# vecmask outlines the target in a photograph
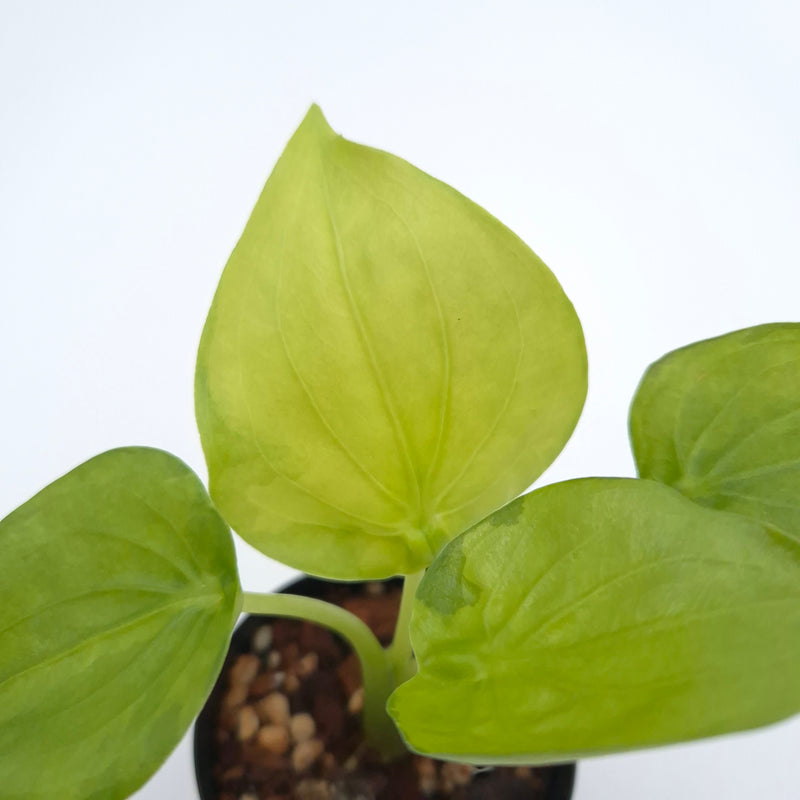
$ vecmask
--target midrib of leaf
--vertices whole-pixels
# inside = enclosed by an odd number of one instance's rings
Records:
[[[253,413],[244,379],[244,368],[242,355],[242,333],[243,315],[239,314],[237,318],[236,331],[236,350],[239,378],[239,383],[250,430],[252,441],[260,458],[270,471],[293,486],[298,490],[315,501],[343,515],[356,523],[362,523],[382,529],[395,530],[395,526],[361,516],[342,508],[329,500],[320,496],[314,491],[307,488],[277,468],[264,451],[256,431]],[[250,278],[247,285],[246,296],[251,296],[257,275],[255,270],[250,270]],[[306,168],[306,179],[310,168]]]
[[[166,563],[176,574],[181,576],[189,582],[194,582],[200,574],[187,572],[177,561],[169,557],[160,551],[147,544],[107,530],[96,530],[91,528],[83,527],[71,532],[71,536],[88,535],[97,536],[103,538],[113,539],[126,542],[134,547],[154,556]],[[18,559],[29,551],[34,552],[40,549],[41,543],[27,540],[23,543],[29,546],[25,549],[14,551],[13,556]]]
[[[164,594],[173,595],[175,589],[128,586],[84,592],[57,600],[42,607],[16,620],[0,630],[0,637],[19,625],[32,620],[44,613],[49,612],[65,604],[90,597],[99,597],[116,594],[135,594],[139,593],[152,594]]]
[[[397,495],[386,487],[350,450],[335,432],[320,408],[310,389],[305,381],[301,376],[287,346],[280,318],[278,318],[278,329],[283,349],[292,372],[300,385],[314,412],[335,443],[356,468],[393,504],[397,506],[402,512],[409,513],[408,505]]]
[[[301,193],[299,192],[293,215],[292,221],[284,229],[280,255],[278,263],[278,272],[275,303],[275,313],[279,336],[284,354],[294,376],[300,385],[314,412],[335,443],[360,472],[393,503],[399,507],[407,515],[409,511],[408,504],[394,493],[367,468],[343,442],[325,416],[306,382],[302,377],[288,347],[282,323],[280,304],[287,228],[293,227],[297,214]]]
[[[633,633],[646,629],[653,633],[659,633],[674,627],[683,627],[687,624],[709,620],[717,617],[763,607],[767,608],[789,604],[800,606],[800,595],[752,601],[745,603],[721,606],[701,613],[693,614],[678,613],[671,616],[648,620],[628,626],[624,626],[585,637],[581,636],[580,640],[543,645],[532,641],[528,642],[531,653],[580,648],[587,644]]]
[[[542,634],[584,605],[589,600],[618,584],[626,581],[640,574],[665,565],[674,563],[698,565],[703,564],[712,564],[718,566],[733,566],[740,570],[744,565],[737,562],[728,562],[724,560],[701,557],[674,556],[644,563],[601,582],[591,590],[583,594],[540,623],[529,635],[534,636]]]
[[[416,514],[419,525],[422,521],[422,495],[421,483],[417,468],[412,460],[407,435],[397,415],[392,396],[378,363],[357,304],[350,285],[341,239],[331,205],[323,155],[320,151],[319,156],[320,173],[322,180],[323,194],[337,256],[338,271],[348,302],[348,308],[365,351],[375,380],[393,427],[396,439],[409,471],[415,491]]]
[[[196,611],[198,609],[184,608],[169,621],[168,625],[157,632],[155,636],[136,652],[133,658],[127,661],[120,671],[109,671],[109,678],[100,682],[94,681],[89,692],[85,695],[55,709],[48,707],[39,707],[35,709],[22,709],[17,715],[3,720],[3,726],[7,726],[19,717],[25,714],[27,723],[31,728],[35,729],[34,721],[42,717],[48,721],[62,714],[67,713],[76,707],[86,703],[93,697],[107,686],[129,671],[152,650],[162,637],[180,624],[188,611]],[[73,738],[69,744],[75,743]],[[203,619],[202,615],[199,619]]]
[[[72,646],[56,652],[0,681],[0,694],[8,684],[18,680],[40,669],[50,666],[106,639],[133,628],[142,623],[174,609],[194,606],[199,609],[212,606],[220,602],[221,596],[215,593],[206,593],[198,595],[178,598],[174,601],[162,606],[134,616],[120,623],[97,631]]]
[[[557,711],[567,711],[575,709],[574,693],[579,692],[593,696],[622,693],[629,695],[643,691],[662,690],[683,686],[687,687],[701,683],[705,683],[712,679],[720,680],[722,664],[718,663],[701,670],[695,667],[689,676],[685,671],[644,680],[617,683],[609,682],[609,676],[604,673],[602,682],[596,674],[592,675],[591,682],[578,679],[570,680],[564,672],[555,673],[547,672],[541,683],[546,686],[562,690],[570,695],[554,707],[548,704],[547,711],[548,726],[551,725]],[[637,708],[632,708],[627,712],[632,718],[638,715],[640,706],[646,708],[652,705],[652,697],[647,697],[637,703]],[[740,681],[747,680],[742,676],[735,676]],[[507,662],[513,664],[513,658]]]
[[[435,448],[422,483],[422,514],[426,519],[435,513],[435,508],[429,506],[427,499],[428,491],[438,468],[445,433],[449,419],[451,387],[451,355],[446,323],[443,313],[441,302],[433,281],[430,266],[425,256],[418,238],[409,222],[389,201],[379,195],[368,185],[352,175],[348,175],[351,181],[367,194],[390,211],[405,228],[413,242],[423,268],[424,273],[437,312],[438,322],[442,344],[443,375],[440,405],[440,424]],[[398,181],[399,185],[410,195],[415,196],[415,192]]]
[[[758,565],[727,561],[723,559],[679,555],[642,563],[600,582],[591,589],[558,609],[552,614],[543,620],[532,630],[522,632],[527,639],[543,634],[582,606],[597,595],[644,572],[672,563],[689,564],[704,564],[754,570],[761,573],[765,569]],[[502,645],[504,637],[516,641],[519,637],[511,628],[516,615],[520,612],[521,604],[502,629],[500,635],[493,640],[493,646],[499,643]],[[538,583],[530,590],[535,593]],[[503,637],[503,632],[507,632],[507,636]]]
[[[178,650],[183,657],[170,665],[170,674],[174,676],[172,680],[167,682],[160,682],[164,688],[161,693],[161,698],[149,716],[152,720],[158,718],[167,701],[174,702],[173,688],[181,677],[186,666],[196,656],[196,646],[185,646],[192,643],[192,639],[200,628],[201,624],[205,621],[203,616],[199,616],[184,639],[184,645]],[[85,736],[81,737],[80,741],[85,741],[92,737],[96,737],[116,722],[119,718],[139,705],[146,699],[152,699],[148,693],[141,693],[121,709],[116,712],[101,725]],[[136,655],[122,671],[127,672],[135,663],[140,660],[144,652],[150,650],[159,636],[163,636],[183,618],[181,614],[165,629],[159,632],[158,636]],[[67,746],[69,751],[74,751],[74,742],[70,742]],[[113,797],[123,797],[128,796],[129,790],[124,793]],[[105,787],[100,790],[104,798],[107,791]],[[118,673],[111,680],[117,679]]]

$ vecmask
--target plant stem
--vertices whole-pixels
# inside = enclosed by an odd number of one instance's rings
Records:
[[[338,606],[321,600],[290,594],[262,594],[245,592],[243,610],[248,613],[260,614],[306,620],[330,629],[342,636],[351,644],[361,663],[364,692],[363,724],[366,740],[381,753],[386,760],[395,757],[407,751],[393,722],[386,711],[386,703],[395,686],[393,670],[387,653],[367,625],[353,614]]]
[[[400,608],[397,623],[393,640],[388,650],[389,660],[393,671],[395,684],[399,685],[412,677],[416,672],[416,661],[414,657],[410,636],[410,619],[417,588],[424,574],[424,569],[416,573],[406,576],[404,582]]]

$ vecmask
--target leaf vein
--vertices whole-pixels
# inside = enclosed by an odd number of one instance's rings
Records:
[[[338,271],[348,303],[348,307],[380,393],[388,414],[412,479],[416,495],[417,513],[421,513],[421,483],[418,471],[411,456],[408,437],[397,414],[392,396],[378,363],[367,333],[362,317],[351,288],[341,238],[330,201],[324,159],[320,156],[320,163],[324,200],[334,242],[337,257]]]
[[[179,598],[172,602],[138,615],[99,631],[69,647],[55,652],[44,659],[33,664],[0,680],[0,693],[9,682],[20,679],[37,670],[50,666],[79,652],[88,646],[94,645],[110,637],[135,627],[141,623],[159,616],[165,612],[178,608],[205,605],[210,605],[219,601],[219,595],[209,593],[207,594]],[[200,602],[206,600],[213,601],[208,603]]]

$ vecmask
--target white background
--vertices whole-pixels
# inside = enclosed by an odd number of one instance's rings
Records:
[[[148,444],[171,450],[206,475],[191,410],[194,352],[215,284],[269,170],[311,101],[319,101],[333,126],[347,136],[399,154],[474,198],[520,234],[556,272],[583,320],[590,357],[590,395],[577,434],[544,481],[587,475],[633,475],[626,433],[627,404],[646,364],[678,345],[743,326],[799,318],[800,106],[800,10],[795,2],[579,2],[480,3],[226,2],[46,3],[0,0],[0,453],[0,517],[71,467],[102,450],[125,444]],[[581,765],[576,800],[796,799],[800,793],[800,721],[710,742],[588,761]],[[187,740],[136,798],[143,800],[196,797]],[[292,573],[238,543],[246,589],[268,589]]]

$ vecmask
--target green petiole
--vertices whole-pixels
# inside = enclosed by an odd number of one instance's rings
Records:
[[[396,686],[395,675],[390,656],[366,624],[353,614],[338,606],[321,600],[290,594],[263,594],[244,592],[244,613],[264,614],[309,621],[332,630],[347,640],[358,656],[361,664],[364,690],[363,724],[366,739],[387,760],[402,754],[406,749],[393,722],[386,711],[387,700]]]
[[[424,574],[424,570],[405,577],[400,608],[393,641],[387,651],[394,677],[395,685],[399,685],[414,676],[417,670],[410,637],[410,621],[413,603],[417,588]]]

